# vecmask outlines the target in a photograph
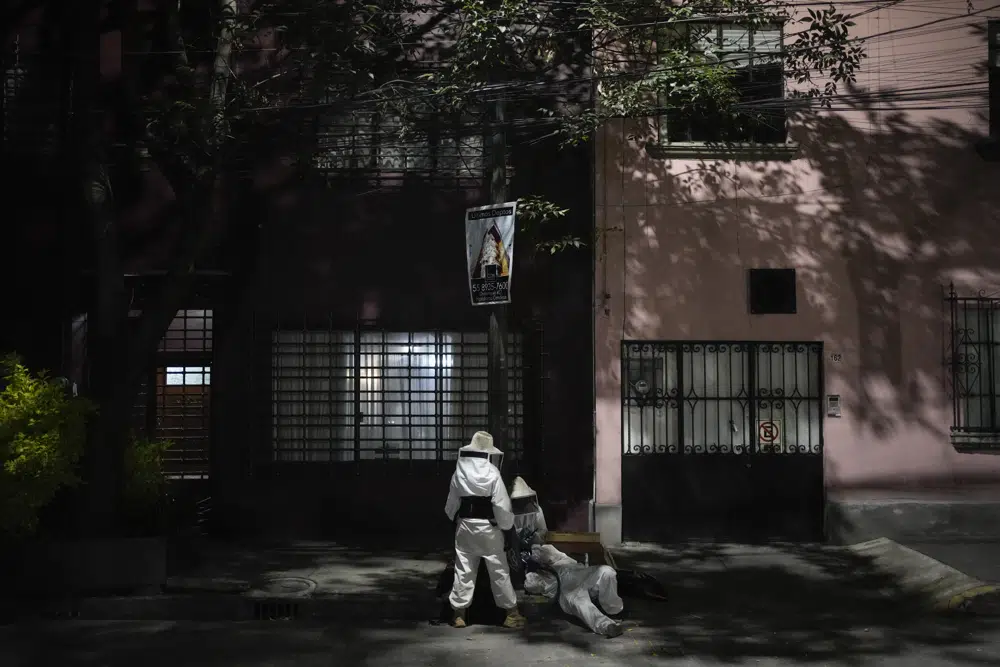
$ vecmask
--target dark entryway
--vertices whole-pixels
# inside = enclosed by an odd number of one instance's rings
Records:
[[[691,538],[750,541],[769,539],[813,540],[822,537],[823,499],[822,342],[624,341],[622,347],[622,474],[623,538],[635,541],[666,541]]]
[[[235,371],[247,381],[246,440],[233,443],[250,456],[239,485],[230,492],[234,532],[278,538],[313,539],[374,538],[398,533],[427,540],[447,539],[453,530],[442,509],[459,448],[489,424],[487,335],[485,331],[384,328],[359,323],[354,328],[331,319],[276,318],[261,322],[254,341],[258,365]],[[543,405],[542,330],[533,323],[512,323],[508,351],[508,435],[503,466],[504,475],[527,474],[540,449]]]
[[[163,464],[167,477],[176,480],[202,480],[210,478],[211,460],[210,443],[211,421],[211,397],[213,354],[213,310],[179,310],[161,340],[152,367],[142,382],[133,411],[133,428],[135,435],[151,439],[170,441],[171,445],[165,454]]]

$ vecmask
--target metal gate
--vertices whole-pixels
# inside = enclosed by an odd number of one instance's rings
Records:
[[[281,464],[304,464],[376,461],[449,462],[457,459],[459,447],[467,443],[473,433],[488,426],[488,349],[486,332],[393,332],[365,329],[349,331],[332,329],[274,330],[271,343],[271,462]],[[508,431],[506,460],[515,465],[521,458],[527,430],[532,432],[536,415],[530,407],[540,399],[536,387],[541,377],[534,341],[540,331],[528,336],[511,333],[508,342]]]
[[[748,540],[780,538],[816,539],[822,535],[823,499],[822,342],[622,341],[622,477],[623,535],[626,540],[659,541],[696,537]]]

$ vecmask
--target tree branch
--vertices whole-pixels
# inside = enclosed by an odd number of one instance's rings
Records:
[[[237,7],[237,0],[220,0],[222,12],[210,91],[210,118],[212,137],[212,164],[205,174],[197,174],[192,188],[171,180],[184,218],[178,252],[160,287],[153,307],[144,310],[127,352],[129,376],[126,385],[127,392],[137,387],[142,375],[142,361],[157,345],[164,332],[195,286],[197,264],[219,243],[228,227],[223,204],[224,186],[220,173],[223,160],[222,145],[227,131],[224,121],[224,115],[229,83],[232,76],[231,64]],[[181,178],[175,169],[174,178]]]
[[[17,30],[22,22],[33,12],[46,6],[50,0],[25,0],[13,8],[9,8],[0,15],[0,34],[5,36]]]
[[[237,0],[221,0],[222,13],[220,30],[213,67],[213,76],[210,93],[210,101],[214,115],[217,119],[223,114],[229,82],[232,75],[231,64],[233,41],[236,22]]]
[[[180,0],[164,2],[164,24],[166,35],[165,41],[167,49],[173,57],[175,67],[182,67],[186,68],[190,66],[187,50],[180,23]]]

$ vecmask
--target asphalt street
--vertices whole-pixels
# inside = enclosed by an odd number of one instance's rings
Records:
[[[521,632],[491,627],[473,627],[463,631],[421,623],[351,626],[288,621],[215,623],[112,621],[62,621],[0,628],[0,665],[7,667],[177,667],[352,666],[391,667],[410,665],[433,665],[443,667],[561,665],[578,667],[632,665],[838,665],[895,667],[1000,665],[1000,619],[941,616],[898,623],[857,624],[831,623],[829,628],[817,627],[756,628],[719,633],[712,627],[689,618],[683,626],[630,625],[623,637],[602,639],[564,619],[538,620]]]
[[[604,639],[560,615],[556,606],[538,607],[520,632],[476,625],[464,631],[422,622],[387,622],[387,591],[399,593],[432,590],[439,563],[422,568],[408,560],[350,554],[350,568],[326,546],[299,553],[278,560],[283,575],[306,576],[331,590],[351,590],[354,594],[340,601],[344,612],[325,622],[308,615],[289,621],[192,620],[198,615],[160,616],[179,620],[60,620],[0,626],[0,667],[175,667],[354,666],[387,667],[422,665],[445,667],[563,665],[576,667],[622,665],[826,665],[899,667],[1000,666],[1000,606],[994,602],[959,612],[930,612],[923,597],[901,585],[901,578],[879,567],[867,556],[847,550],[805,545],[758,547],[692,544],[684,549],[619,549],[620,566],[636,566],[658,578],[668,591],[666,602],[626,596],[625,633],[616,639]],[[982,578],[995,582],[993,551],[976,560],[967,550],[953,548],[946,554],[958,565],[983,564]],[[439,606],[403,596],[431,618]],[[368,599],[375,614],[361,615],[357,600]]]

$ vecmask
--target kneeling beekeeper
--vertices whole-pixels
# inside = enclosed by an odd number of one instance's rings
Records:
[[[453,625],[457,628],[466,627],[465,614],[473,599],[477,574],[481,560],[485,561],[495,604],[506,612],[504,628],[521,628],[526,622],[517,607],[517,598],[511,582],[505,549],[504,532],[512,529],[514,518],[511,509],[511,502],[498,467],[503,455],[493,444],[493,437],[487,432],[480,431],[475,433],[469,445],[460,448],[456,469],[451,480],[445,511],[451,521],[456,521],[454,578],[449,601],[454,612]]]
[[[581,564],[553,546],[544,543],[547,530],[544,514],[538,502],[537,494],[520,476],[514,479],[511,495],[515,517],[514,522],[519,531],[521,548],[531,551],[525,564],[527,571],[524,582],[524,589],[528,593],[550,598],[557,597],[561,610],[582,620],[593,632],[608,637],[619,637],[623,632],[622,626],[603,613],[617,615],[623,611],[623,602],[618,593],[617,572],[607,565],[588,566]]]

